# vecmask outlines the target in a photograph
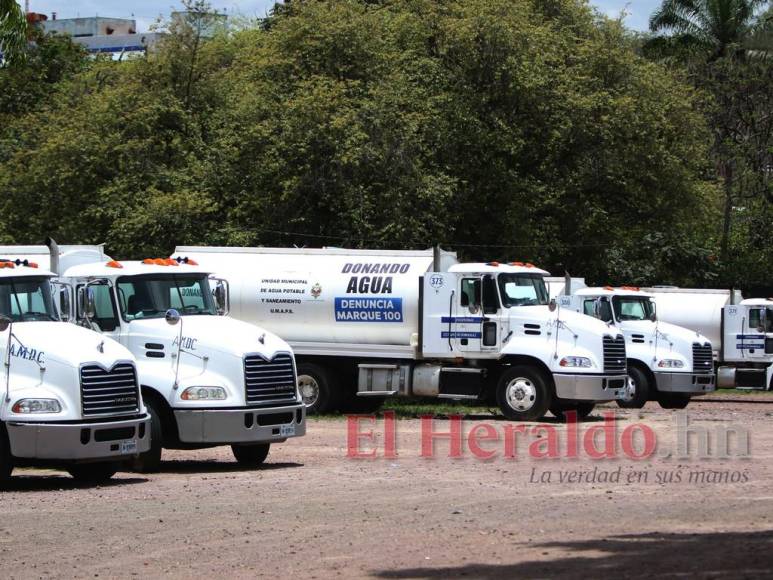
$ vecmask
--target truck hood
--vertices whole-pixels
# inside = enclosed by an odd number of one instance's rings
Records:
[[[619,326],[627,336],[634,333],[639,334],[643,334],[646,339],[654,338],[656,326],[660,334],[659,340],[667,340],[675,345],[680,344],[684,344],[691,348],[693,342],[697,342],[701,344],[710,342],[707,337],[692,330],[665,322],[654,322],[647,320],[639,320],[635,321],[627,321],[619,323]]]
[[[132,321],[129,325],[130,340],[134,343],[132,350],[139,352],[145,350],[147,344],[152,343],[162,344],[169,353],[176,349],[182,331],[182,349],[204,356],[209,356],[214,353],[236,356],[240,358],[246,354],[257,353],[269,359],[273,358],[278,352],[291,352],[289,345],[277,336],[254,325],[227,317],[226,316],[183,316],[177,325],[171,326],[162,318]]]
[[[572,332],[578,335],[586,334],[598,336],[600,340],[604,335],[617,336],[622,332],[616,327],[605,323],[593,317],[582,314],[568,308],[562,308],[552,313],[547,306],[524,306],[510,308],[510,321],[516,323],[525,323],[532,322],[549,326],[555,326],[557,318],[565,325],[560,332]]]
[[[12,328],[14,336],[19,340],[11,339],[11,366],[25,363],[38,367],[38,362],[46,366],[57,364],[77,369],[82,363],[96,363],[105,368],[110,368],[116,361],[123,360],[134,361],[132,354],[123,346],[117,342],[90,330],[72,324],[61,322],[19,322],[14,324]],[[0,334],[0,349],[4,354],[8,341],[8,331]]]

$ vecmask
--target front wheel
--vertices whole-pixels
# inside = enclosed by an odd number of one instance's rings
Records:
[[[658,402],[663,409],[684,409],[690,401],[690,395],[678,393],[660,393],[658,397]]]
[[[270,444],[265,442],[264,444],[246,445],[233,445],[231,446],[234,456],[239,464],[248,467],[256,467],[264,462],[269,454]]]
[[[651,388],[649,380],[646,374],[640,369],[634,366],[629,366],[628,371],[628,376],[623,394],[623,398],[617,400],[618,406],[622,408],[632,408],[639,409],[643,407],[649,398]]]
[[[163,432],[158,405],[153,398],[149,398],[144,401],[150,418],[150,448],[145,452],[131,462],[132,470],[142,473],[151,473],[158,472],[160,468],[163,443]]]
[[[13,458],[10,451],[10,445],[4,425],[0,424],[0,486],[6,484],[10,481],[13,468]]]
[[[551,413],[558,419],[564,421],[566,420],[566,413],[572,411],[576,412],[577,420],[579,421],[588,417],[595,407],[595,402],[589,402],[563,403],[556,400],[550,408]]]
[[[551,406],[552,395],[545,379],[539,371],[531,366],[519,365],[510,368],[502,373],[497,386],[497,401],[501,411],[507,419],[519,421],[532,421],[543,417]]]
[[[118,469],[116,464],[111,461],[106,463],[97,463],[73,465],[68,470],[71,476],[78,482],[91,483],[103,483],[111,479]]]
[[[336,391],[333,385],[333,382],[327,370],[319,365],[308,363],[302,363],[297,366],[298,382],[298,386],[301,396],[306,407],[307,414],[311,415],[324,413],[335,410],[337,402]]]

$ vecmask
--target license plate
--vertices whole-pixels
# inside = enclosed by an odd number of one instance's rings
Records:
[[[284,425],[280,426],[280,436],[284,437],[288,437],[296,435],[295,434],[295,426],[296,425],[293,424],[289,425]]]
[[[138,448],[136,440],[123,440],[120,447],[121,454],[133,454],[137,453],[137,448]]]

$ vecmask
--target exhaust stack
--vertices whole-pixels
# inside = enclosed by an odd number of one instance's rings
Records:
[[[58,245],[54,239],[50,237],[47,237],[45,243],[49,249],[50,257],[50,269],[54,274],[60,275],[59,268],[59,249]]]

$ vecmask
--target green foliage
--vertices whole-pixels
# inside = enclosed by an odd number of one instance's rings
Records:
[[[26,44],[27,24],[24,12],[19,4],[14,0],[0,0],[0,52],[3,56],[0,61],[5,60],[12,63],[22,61]]]
[[[192,26],[175,26],[159,49],[145,58],[119,63],[96,61],[69,69],[28,110],[7,108],[13,133],[0,152],[0,187],[6,240],[36,243],[49,234],[63,242],[105,242],[117,258],[164,254],[183,243],[358,246],[377,248],[417,248],[439,243],[470,259],[523,259],[607,283],[713,283],[722,265],[716,259],[722,201],[717,184],[706,180],[712,136],[700,111],[706,99],[677,72],[637,55],[637,40],[617,22],[601,18],[577,0],[399,0],[384,2],[336,1],[287,3],[262,25],[223,31],[205,42]],[[0,82],[27,86],[22,70],[0,72]],[[756,235],[751,229],[734,231],[739,237]]]

